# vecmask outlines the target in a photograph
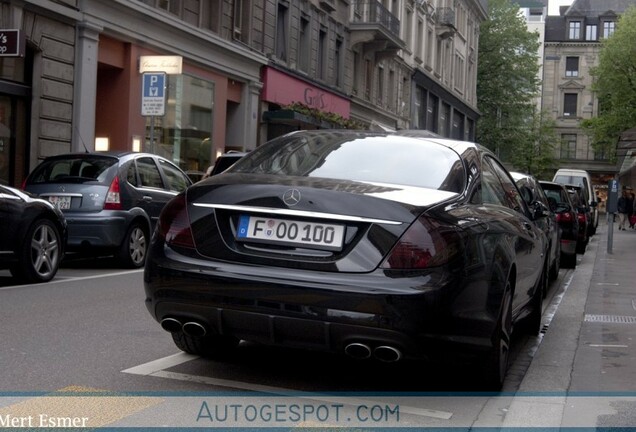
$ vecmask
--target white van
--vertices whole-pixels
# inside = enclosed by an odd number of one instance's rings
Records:
[[[589,234],[592,235],[596,232],[599,220],[598,205],[597,198],[592,184],[591,177],[587,171],[576,169],[560,169],[554,174],[553,182],[568,185],[572,185],[581,186],[586,192],[588,201],[591,208],[592,218],[592,223],[589,228]]]

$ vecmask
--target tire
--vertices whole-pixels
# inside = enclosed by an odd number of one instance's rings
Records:
[[[211,359],[219,359],[224,358],[233,352],[240,342],[238,339],[226,336],[221,336],[217,335],[197,337],[188,335],[182,332],[175,332],[171,334],[176,347],[187,353]]]
[[[498,318],[495,331],[492,338],[492,347],[486,359],[484,370],[484,374],[485,384],[489,390],[498,391],[503,385],[508,366],[512,331],[512,294],[510,281],[508,281],[505,288],[500,314]]]
[[[553,282],[558,278],[559,272],[561,265],[561,255],[562,255],[560,251],[558,251],[555,255],[555,259],[553,264],[550,268],[549,275],[549,282]],[[546,289],[545,294],[547,294],[547,286]]]
[[[125,236],[119,251],[119,258],[122,265],[127,268],[139,268],[144,266],[147,254],[149,242],[149,237],[148,230],[141,222],[133,222],[130,226]]]
[[[10,269],[13,276],[22,282],[27,283],[37,283],[46,282],[52,279],[58,271],[62,256],[62,245],[61,236],[57,227],[50,221],[46,219],[37,219],[28,229],[22,249],[18,254],[19,258],[19,263]]]
[[[586,247],[587,243],[587,240],[583,242],[579,241],[577,241],[576,249],[576,253],[579,254],[584,254],[585,252]]]
[[[548,277],[547,276],[547,263],[542,272],[540,285],[536,288],[530,303],[532,309],[529,315],[520,323],[522,332],[528,335],[535,336],[540,333],[542,326],[542,314],[543,298],[546,297]]]
[[[576,268],[577,260],[576,253],[573,253],[573,254],[566,255],[568,254],[563,254],[561,258],[561,263],[562,267],[567,268],[575,269]]]

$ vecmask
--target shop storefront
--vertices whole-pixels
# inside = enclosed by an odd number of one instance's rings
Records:
[[[263,68],[262,112],[263,127],[260,138],[268,140],[295,130],[306,129],[320,129],[344,127],[344,123],[350,116],[350,101],[345,97],[304,80],[299,77],[268,66]]]

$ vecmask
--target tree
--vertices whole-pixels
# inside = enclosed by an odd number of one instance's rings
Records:
[[[539,69],[537,54],[540,42],[538,33],[528,31],[524,20],[519,13],[519,6],[508,0],[489,0],[489,20],[482,23],[480,31],[478,76],[477,85],[477,106],[482,115],[477,126],[477,142],[489,148],[499,155],[505,162],[518,151],[520,145],[530,145],[536,142],[537,137],[532,134],[538,130],[532,127],[535,108],[534,98],[538,94],[539,82],[537,76]]]
[[[553,171],[554,161],[554,153],[557,145],[561,143],[556,130],[556,123],[554,119],[550,118],[549,114],[544,112],[534,112],[526,128],[526,133],[522,134],[521,140],[513,144],[512,152],[508,159],[514,166],[516,170],[533,175],[538,178],[547,178]]]
[[[614,154],[617,142],[622,132],[636,126],[636,46],[633,41],[636,40],[636,7],[630,6],[618,19],[616,29],[612,36],[602,40],[598,66],[591,69],[591,74],[594,78],[592,89],[597,96],[599,105],[599,116],[581,121],[581,126],[589,134],[594,150],[608,154]]]

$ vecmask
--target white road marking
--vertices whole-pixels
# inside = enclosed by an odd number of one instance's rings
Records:
[[[593,347],[610,348],[628,348],[628,345],[621,345],[603,344],[590,344],[589,347]]]
[[[296,392],[292,389],[269,386],[211,377],[173,372],[164,370],[197,358],[199,357],[185,353],[179,353],[121,371],[124,373],[162,378],[237,389],[261,393],[266,393],[278,395],[288,395]],[[452,412],[441,411],[400,405],[400,413],[410,414],[418,416],[429,417],[447,420],[454,416]],[[299,396],[299,398],[326,402],[337,402],[341,403],[345,400],[347,404],[357,405],[368,404],[374,402],[373,400],[356,399],[349,397],[340,397],[335,396],[331,397],[316,394],[315,396]]]
[[[86,280],[108,277],[124,275],[132,274],[134,273],[143,272],[143,269],[135,269],[126,271],[111,273],[105,273],[97,275],[86,276],[76,277],[69,277],[57,276],[52,280],[48,282],[39,283],[37,284],[19,285],[3,287],[0,287],[0,291],[9,290],[34,286],[49,286],[53,284],[65,283]]]

